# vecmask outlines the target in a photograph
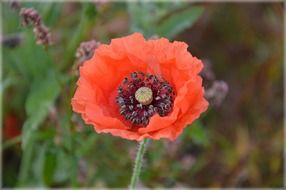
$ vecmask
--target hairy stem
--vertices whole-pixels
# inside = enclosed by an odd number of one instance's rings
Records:
[[[135,189],[135,187],[137,183],[141,170],[142,166],[143,158],[145,151],[148,140],[149,139],[145,139],[140,142],[138,151],[136,157],[135,163],[132,176],[129,188],[131,190]]]

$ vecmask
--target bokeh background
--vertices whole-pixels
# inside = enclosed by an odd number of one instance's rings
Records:
[[[77,68],[82,62],[75,55],[80,43],[94,39],[101,43],[109,43],[112,38],[124,36],[135,31],[143,33],[146,38],[166,37],[172,40],[184,41],[189,44],[189,51],[204,61],[206,68],[202,73],[207,92],[213,92],[209,109],[200,119],[185,129],[184,133],[174,142],[165,140],[151,141],[146,154],[139,187],[283,187],[284,176],[283,171],[283,25],[284,3],[210,3],[166,2],[119,2],[98,1],[93,3],[65,3],[45,2],[21,3],[21,7],[34,8],[41,16],[44,24],[50,29],[53,45],[45,46],[36,44],[32,26],[23,26],[19,11],[8,2],[1,3],[2,13],[2,68],[1,95],[3,99],[2,128],[2,187],[128,187],[138,143],[105,134],[96,134],[91,127],[84,125],[80,116],[72,112],[70,102],[75,90],[78,76]],[[224,81],[224,88],[214,88],[213,84],[218,81]]]

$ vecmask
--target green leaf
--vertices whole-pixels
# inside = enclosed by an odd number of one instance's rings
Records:
[[[97,13],[91,8],[89,7],[92,5],[88,4],[83,4],[82,9],[82,10],[78,26],[77,27],[74,31],[72,35],[73,36],[68,37],[68,46],[66,47],[66,51],[64,55],[64,62],[65,63],[61,64],[61,69],[64,69],[69,68],[70,64],[73,63],[73,59],[75,58],[75,52],[81,41],[83,41],[85,36],[89,30],[90,31],[92,29],[96,20],[95,14],[96,15]],[[94,9],[96,8],[94,7],[93,7]]]
[[[149,3],[137,1],[139,2],[133,2],[129,1],[127,5],[127,9],[131,20],[130,25],[130,32],[139,32],[143,33],[144,36],[148,38],[154,35],[155,30],[156,22],[157,19],[155,14],[157,9],[156,10],[156,6],[154,2],[147,2]]]
[[[16,35],[23,36],[23,41],[20,46],[12,50],[8,49],[4,49],[3,59],[4,58],[5,69],[9,68],[13,70],[18,73],[19,77],[23,77],[23,80],[34,80],[35,78],[44,76],[51,70],[56,69],[47,50],[44,49],[44,47],[37,45],[35,41],[35,37],[33,31],[29,28],[23,28],[23,32]]]
[[[57,165],[57,155],[55,151],[54,151],[51,150],[46,152],[46,155],[43,168],[43,177],[45,185],[50,186],[50,185],[53,181],[53,179]]]
[[[53,179],[53,183],[63,183],[63,182],[68,180],[71,176],[71,171],[70,167],[72,167],[70,162],[71,156],[66,152],[62,149],[58,149],[56,153],[57,157],[56,158],[56,162],[60,164],[57,164],[55,169]]]
[[[28,178],[30,173],[31,165],[32,164],[31,161],[33,159],[33,155],[35,147],[35,144],[30,141],[29,148],[24,151],[23,152],[22,158],[21,160],[21,164],[19,172],[19,180],[17,182],[17,186],[22,187],[23,187],[24,184],[26,184]]]
[[[46,115],[46,111],[42,110],[38,112],[36,113],[38,114],[33,114],[35,115],[29,117],[25,122],[23,126],[22,133],[23,133],[22,138],[22,149],[26,149],[26,148],[30,141],[32,136],[32,133],[37,129],[40,124],[44,119]]]
[[[195,6],[197,7],[192,7],[190,8],[177,13],[174,15],[172,15],[167,19],[160,24],[157,29],[157,33],[161,36],[163,36],[169,38],[173,38],[178,34],[188,28],[191,27],[194,22],[200,17],[203,12],[203,8],[199,6]]]
[[[3,80],[2,81],[0,84],[0,94],[2,97],[3,92],[10,86],[13,84],[15,84],[17,80],[16,79],[15,77],[11,77],[7,78]]]
[[[42,11],[40,9],[39,12],[44,12],[43,13],[43,19],[45,24],[52,29],[52,33],[53,31],[53,26],[58,22],[61,15],[61,12],[63,5],[62,3],[42,3],[44,4],[40,4],[42,9]]]
[[[96,17],[97,13],[96,7],[94,3],[87,3],[85,4],[84,5],[84,10],[86,17],[86,18],[90,19],[94,19]]]
[[[30,167],[29,165],[31,171],[30,174],[26,180],[29,183],[33,183],[39,187],[43,187],[44,185],[43,179],[42,177],[44,165],[46,154],[48,147],[48,143],[46,142],[44,143],[35,143],[35,146],[32,158],[32,163],[30,163]],[[30,176],[33,176],[33,179],[31,179],[32,177]]]
[[[22,148],[25,149],[26,146],[30,140],[33,133],[33,132],[37,130],[40,124],[43,122],[47,115],[50,107],[54,102],[57,96],[59,95],[60,91],[60,87],[57,80],[56,80],[55,76],[51,75],[47,75],[49,76],[43,80],[37,80],[33,83],[27,98],[25,107],[28,117],[28,118],[25,122],[23,128]]]
[[[207,131],[204,127],[200,121],[196,121],[189,127],[190,129],[188,135],[194,142],[195,143],[199,145],[206,146],[209,144],[209,139]]]

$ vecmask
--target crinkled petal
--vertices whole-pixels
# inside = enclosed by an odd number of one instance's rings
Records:
[[[95,51],[94,55],[90,60],[86,61],[80,69],[80,77],[77,83],[78,87],[72,100],[72,106],[74,111],[80,113],[87,124],[91,124],[97,133],[107,133],[127,139],[140,141],[145,138],[150,138],[155,139],[166,138],[173,140],[179,135],[186,126],[194,121],[203,112],[207,109],[208,104],[203,95],[202,79],[198,74],[203,67],[202,62],[187,51],[188,45],[183,42],[170,42],[164,38],[146,41],[142,35],[138,33],[133,34],[122,38],[113,39],[109,45],[102,45]],[[176,92],[176,97],[174,101],[173,111],[168,116],[160,117],[157,113],[151,118],[149,124],[144,128],[134,127],[119,114],[119,108],[115,101],[117,93],[117,89],[124,77],[135,71],[140,71],[161,76],[173,86]]]

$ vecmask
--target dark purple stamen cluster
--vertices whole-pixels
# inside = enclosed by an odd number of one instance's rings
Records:
[[[151,117],[157,112],[161,117],[168,115],[172,110],[175,93],[171,85],[165,80],[154,75],[149,74],[145,74],[142,72],[133,72],[129,76],[125,77],[121,84],[118,88],[118,93],[116,99],[116,101],[120,108],[120,114],[124,116],[126,120],[130,121],[132,124],[140,126],[147,126]],[[135,99],[135,92],[141,87],[147,87],[151,89],[153,93],[153,98],[152,102],[148,105],[143,105]]]

